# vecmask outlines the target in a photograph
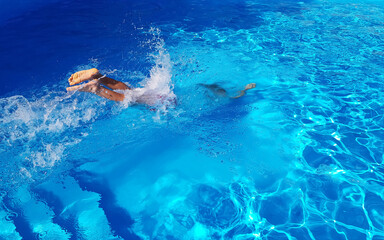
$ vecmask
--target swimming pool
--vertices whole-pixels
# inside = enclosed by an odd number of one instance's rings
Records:
[[[377,1],[362,1],[351,3],[340,0],[209,1],[205,0],[159,1],[80,1],[62,0],[23,13],[1,22],[0,56],[2,79],[0,106],[0,150],[1,178],[0,239],[292,239],[384,239],[384,180],[383,157],[384,144],[383,89],[384,56],[383,33],[384,5]],[[95,67],[110,76],[138,87],[143,80],[158,82],[173,90],[178,99],[177,107],[152,109],[111,102],[86,93],[66,93],[67,79],[74,71]],[[258,85],[242,98],[230,100],[213,95],[198,85],[218,83],[233,95],[251,81]]]

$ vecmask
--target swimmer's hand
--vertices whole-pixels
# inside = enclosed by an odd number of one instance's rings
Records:
[[[256,86],[256,84],[254,83],[250,83],[246,85],[244,91],[255,88]]]
[[[252,89],[256,87],[256,84],[254,83],[251,83],[247,84],[244,88],[244,90],[240,91],[239,95],[232,97],[230,97],[234,99],[239,98],[245,95],[246,91]]]

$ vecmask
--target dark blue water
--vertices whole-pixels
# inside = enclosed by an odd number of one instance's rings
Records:
[[[384,113],[384,44],[384,5],[377,1],[350,2],[333,0],[219,1],[190,0],[170,1],[57,1],[16,14],[0,23],[0,71],[2,77],[0,91],[0,239],[283,239],[384,239],[384,171],[383,167]],[[172,90],[177,96],[177,107],[160,106],[156,108],[111,102],[91,94],[66,91],[68,77],[75,71],[96,67],[103,73],[137,87],[144,81]],[[258,85],[240,99],[229,99],[214,95],[200,84],[219,84],[233,96],[251,81]]]

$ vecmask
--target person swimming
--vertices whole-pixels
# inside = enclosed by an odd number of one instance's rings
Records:
[[[161,95],[155,91],[149,91],[152,89],[140,88],[131,88],[124,83],[101,74],[98,69],[94,68],[91,69],[79,71],[71,75],[71,76],[68,80],[71,87],[66,87],[67,91],[75,91],[90,92],[107,99],[115,101],[124,101],[128,100],[130,102],[149,105],[152,106],[159,102],[166,102],[176,103],[176,96],[172,91],[165,95]],[[235,99],[244,96],[247,90],[257,87],[255,83],[251,83],[246,85],[244,89],[240,91],[238,95],[232,97],[227,95],[227,91],[217,84],[198,84],[201,86],[209,90],[217,96],[233,98]],[[88,80],[89,82],[82,84],[80,84]]]

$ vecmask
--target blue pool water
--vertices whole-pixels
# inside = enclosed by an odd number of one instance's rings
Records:
[[[193,239],[317,239],[384,240],[384,75],[384,4],[379,1],[307,0],[157,0],[113,0],[58,0],[28,8],[10,5],[0,24],[0,71],[2,77],[0,91],[0,239]],[[135,87],[145,81],[177,94],[177,106],[151,108],[107,101],[91,94],[66,92],[67,79],[74,72],[93,67]],[[239,99],[226,99],[213,95],[198,84],[220,84],[233,96],[251,81],[258,86]]]

